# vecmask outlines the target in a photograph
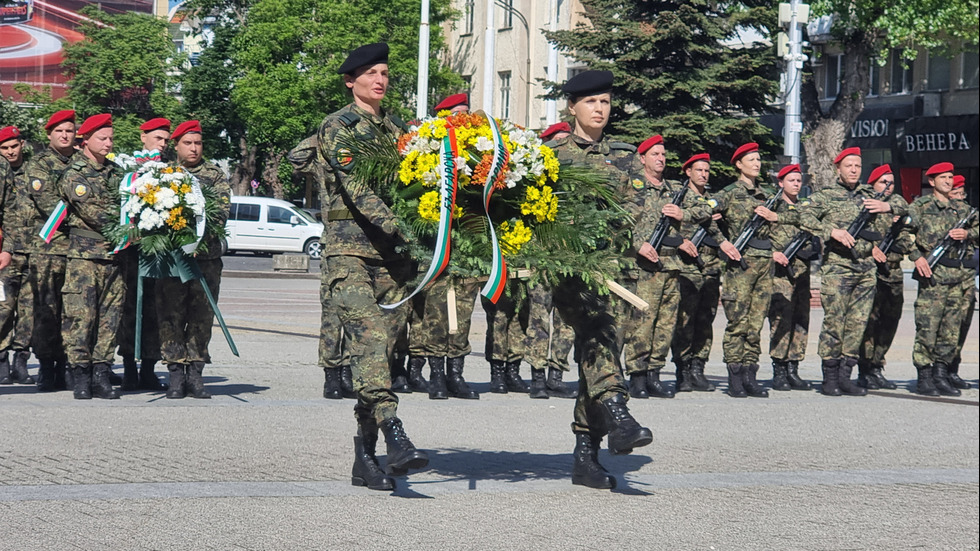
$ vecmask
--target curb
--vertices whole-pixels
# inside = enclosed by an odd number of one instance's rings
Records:
[[[320,276],[319,272],[315,273],[305,272],[285,272],[263,271],[233,270],[222,270],[222,278],[229,278],[256,279],[308,279],[319,280]]]

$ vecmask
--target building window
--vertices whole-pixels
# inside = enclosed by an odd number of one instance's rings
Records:
[[[836,98],[840,90],[841,62],[843,57],[840,53],[836,55],[824,55],[825,78],[824,89],[824,99],[832,99]]]
[[[504,14],[502,22],[501,30],[513,28],[514,10],[514,0],[498,0],[497,4],[504,10]]]
[[[900,50],[894,49],[891,53],[891,77],[889,85],[889,90],[891,94],[910,94],[913,89],[913,64],[912,60],[903,60]]]
[[[511,72],[507,71],[498,73],[500,84],[500,106],[499,108],[500,118],[505,119],[510,119],[511,80]]]
[[[870,86],[868,96],[879,96],[881,92],[881,81],[880,77],[881,69],[876,58],[872,58],[870,61]]]
[[[464,34],[472,34],[474,30],[475,4],[475,0],[466,0],[464,7]]]
[[[959,88],[975,88],[980,86],[980,78],[978,78],[978,52],[974,51],[966,51],[962,54],[961,65],[961,74],[959,82]]]
[[[948,90],[950,85],[951,67],[950,58],[937,55],[930,54],[928,58],[927,90]]]

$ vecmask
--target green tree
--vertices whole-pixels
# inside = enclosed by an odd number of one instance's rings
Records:
[[[611,119],[611,135],[635,144],[658,132],[665,137],[669,156],[668,177],[681,177],[678,165],[693,153],[708,151],[717,162],[713,166],[713,185],[722,186],[735,174],[727,162],[733,149],[748,141],[757,141],[770,152],[777,151],[771,132],[752,117],[767,111],[767,104],[776,94],[777,70],[773,48],[761,43],[736,48],[730,45],[740,30],[755,29],[765,37],[775,22],[773,3],[759,0],[725,3],[708,0],[675,1],[581,0],[588,23],[581,23],[574,29],[545,34],[562,51],[593,69],[609,69],[615,73],[614,102],[617,107]]]
[[[979,38],[980,0],[819,0],[810,7],[816,16],[829,15],[833,17],[832,34],[844,53],[841,65],[840,91],[828,110],[821,111],[812,72],[805,78],[802,91],[804,134],[802,142],[811,173],[818,184],[836,180],[832,160],[843,146],[847,131],[864,109],[865,97],[870,87],[872,57],[885,60],[890,49],[899,49],[904,59],[913,60],[920,49],[942,54],[951,54],[970,46],[976,48]]]
[[[138,126],[145,120],[156,116],[173,117],[178,113],[179,105],[170,75],[176,72],[182,62],[169,35],[167,22],[150,15],[128,12],[111,15],[89,5],[79,11],[91,20],[82,22],[78,30],[85,38],[65,47],[63,66],[68,78],[68,96],[81,119],[103,111],[113,114],[117,149],[131,149],[140,147]]]

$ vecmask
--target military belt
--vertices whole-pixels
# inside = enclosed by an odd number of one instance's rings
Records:
[[[354,218],[352,214],[349,209],[334,209],[334,210],[328,210],[326,219],[329,221],[350,220]]]
[[[760,239],[754,238],[749,240],[748,247],[759,250],[772,250],[772,244],[769,239]]]
[[[101,233],[94,231],[82,228],[78,228],[72,227],[69,234],[76,236],[88,238],[101,240],[105,240],[105,237]]]

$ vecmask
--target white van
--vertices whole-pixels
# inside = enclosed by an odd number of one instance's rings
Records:
[[[249,251],[259,253],[294,252],[304,252],[313,258],[319,258],[321,250],[320,239],[324,226],[305,211],[286,201],[271,198],[248,196],[232,196],[228,220],[226,224],[227,236],[226,252]]]

